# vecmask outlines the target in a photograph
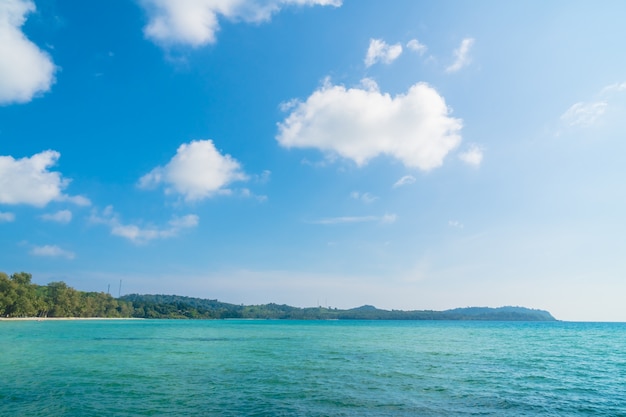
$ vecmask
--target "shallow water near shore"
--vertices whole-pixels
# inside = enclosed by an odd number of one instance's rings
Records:
[[[626,415],[626,323],[561,323],[342,321],[178,321],[172,320],[92,321],[0,322],[2,350],[0,357],[0,415],[23,416],[245,416],[549,416]]]

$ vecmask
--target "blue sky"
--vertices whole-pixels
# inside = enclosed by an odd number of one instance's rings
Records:
[[[4,1],[0,10],[0,271],[31,271],[37,284],[62,280],[80,290],[117,292],[121,279],[123,293],[172,293],[249,304],[274,302],[300,306],[355,307],[366,303],[389,309],[443,309],[467,306],[519,305],[550,310],[559,319],[626,321],[625,211],[626,56],[623,52],[625,3],[572,1],[508,3],[496,1],[250,0]]]

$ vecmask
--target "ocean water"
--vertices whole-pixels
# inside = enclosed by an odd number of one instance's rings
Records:
[[[626,324],[598,323],[564,323],[337,321],[210,321],[138,320],[134,321],[84,321],[0,322],[0,416],[459,416],[626,416]]]

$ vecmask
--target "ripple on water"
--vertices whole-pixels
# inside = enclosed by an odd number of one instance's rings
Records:
[[[17,323],[0,327],[0,340],[6,341],[0,360],[0,378],[7,383],[0,392],[0,416],[146,416],[153,415],[290,416],[547,416],[625,415],[626,357],[626,325],[594,325],[570,323],[341,322],[326,322],[152,321],[131,322],[83,322]]]

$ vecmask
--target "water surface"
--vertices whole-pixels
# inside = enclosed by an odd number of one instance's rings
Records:
[[[0,322],[0,377],[4,384],[0,391],[0,416],[9,416],[374,416],[626,416],[626,324],[602,323],[561,323],[342,321],[209,321],[135,320],[131,321],[78,321]]]

